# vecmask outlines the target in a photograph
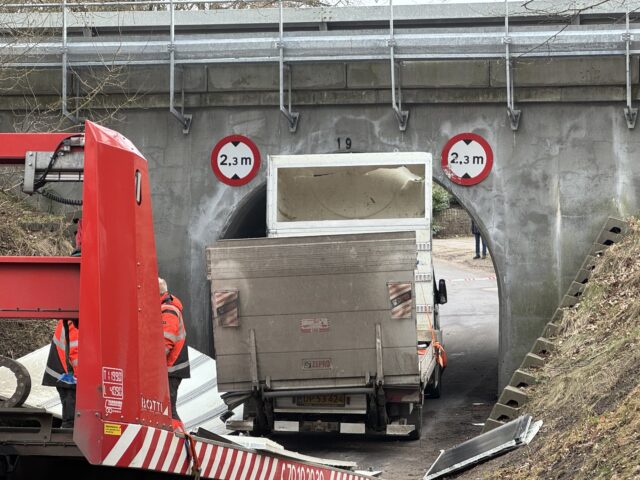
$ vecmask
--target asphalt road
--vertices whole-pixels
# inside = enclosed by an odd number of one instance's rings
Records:
[[[421,479],[442,449],[449,448],[480,433],[482,424],[489,414],[497,392],[498,318],[498,293],[495,279],[486,279],[493,274],[487,272],[486,264],[483,269],[480,262],[488,264],[488,260],[478,261],[478,268],[472,268],[473,262],[465,261],[474,254],[463,252],[464,260],[455,262],[434,258],[436,276],[447,281],[448,303],[440,308],[441,322],[448,359],[448,366],[444,374],[442,395],[440,399],[426,399],[423,412],[423,431],[421,440],[417,441],[378,439],[366,439],[358,437],[296,436],[279,435],[273,438],[288,449],[315,456],[355,461],[361,469],[382,470],[382,478],[389,480],[408,480]]]

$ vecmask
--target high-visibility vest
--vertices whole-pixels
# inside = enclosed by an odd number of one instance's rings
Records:
[[[183,305],[180,299],[176,296],[167,292],[161,296],[161,304],[169,304],[173,305],[179,309],[182,314],[183,311]]]
[[[168,372],[169,376],[184,378],[190,378],[190,367],[186,342],[186,331],[181,310],[177,307],[173,295],[163,296],[163,302],[161,308],[165,350]]]
[[[43,381],[43,385],[59,386],[63,375],[67,374],[78,377],[78,348],[79,330],[72,320],[59,320],[52,339]]]

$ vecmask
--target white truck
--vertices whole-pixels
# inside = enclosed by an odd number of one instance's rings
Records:
[[[397,435],[420,438],[423,394],[439,395],[441,374],[445,362],[437,306],[446,302],[446,287],[442,279],[436,288],[431,259],[431,155],[424,153],[390,153],[271,156],[268,160],[267,201],[268,238],[219,241],[207,249],[208,276],[211,288],[218,386],[230,411],[243,404],[243,418],[227,420],[228,429],[258,433],[310,431]]]

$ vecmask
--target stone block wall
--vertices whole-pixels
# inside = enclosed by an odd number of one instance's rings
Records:
[[[471,219],[465,209],[459,206],[453,206],[434,215],[434,238],[449,238],[459,236],[471,236]]]

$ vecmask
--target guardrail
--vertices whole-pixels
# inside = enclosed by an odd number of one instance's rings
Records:
[[[62,113],[72,121],[79,122],[79,118],[67,110],[67,80],[69,67],[101,66],[107,57],[109,65],[133,65],[168,64],[170,69],[170,112],[179,120],[186,135],[189,131],[192,117],[174,107],[176,65],[197,64],[276,63],[279,67],[280,110],[287,120],[291,132],[295,133],[299,116],[292,108],[290,65],[294,63],[321,62],[390,61],[392,105],[400,130],[406,130],[409,112],[402,109],[402,92],[397,78],[401,75],[403,61],[421,60],[486,59],[505,59],[507,110],[513,131],[518,128],[521,111],[514,106],[513,59],[538,57],[624,56],[626,60],[626,104],[623,110],[629,129],[634,128],[638,110],[632,104],[630,57],[640,54],[640,29],[630,29],[630,12],[616,14],[619,20],[625,20],[624,27],[613,24],[590,25],[510,26],[509,1],[504,3],[504,27],[456,28],[423,28],[394,30],[394,0],[388,0],[388,28],[378,26],[369,30],[343,28],[339,30],[285,31],[286,12],[293,14],[292,9],[284,9],[284,2],[279,0],[278,32],[220,33],[181,33],[176,37],[176,6],[217,6],[234,4],[220,0],[164,0],[81,2],[41,3],[37,8],[61,8],[61,40],[23,41],[17,37],[0,43],[0,49],[8,60],[0,63],[6,67],[60,67],[62,71]],[[151,38],[112,37],[68,38],[68,16],[70,11],[92,7],[162,7],[166,8],[169,38],[154,33]],[[0,7],[17,9],[34,8],[32,4],[10,3]],[[87,26],[99,13],[87,12]],[[246,0],[247,4],[264,4],[264,0]],[[288,90],[288,105],[285,104],[285,85]],[[524,14],[518,10],[518,19]],[[181,14],[193,14],[180,10]]]

